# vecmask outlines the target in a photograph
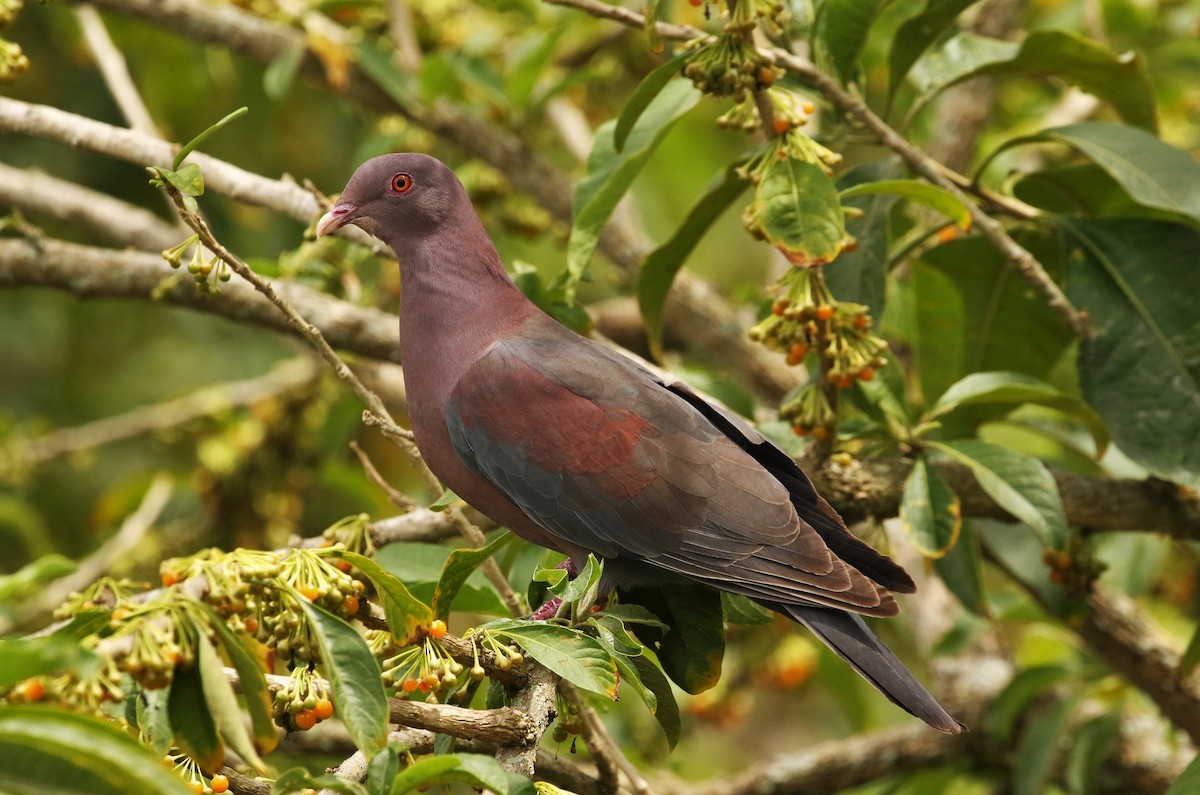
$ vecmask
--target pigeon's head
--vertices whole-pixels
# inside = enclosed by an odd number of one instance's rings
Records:
[[[319,219],[316,230],[318,236],[330,234],[346,224],[353,224],[391,244],[406,239],[424,236],[437,229],[447,217],[457,202],[465,199],[465,193],[457,178],[448,167],[435,158],[422,154],[404,153],[380,156],[368,160],[358,168],[343,191],[337,204]]]

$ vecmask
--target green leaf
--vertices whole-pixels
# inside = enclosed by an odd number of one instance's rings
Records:
[[[455,755],[430,756],[419,760],[407,766],[393,781],[390,791],[392,795],[402,795],[424,785],[437,783],[444,780],[443,776],[450,771],[459,768],[459,760]]]
[[[1040,299],[989,243],[975,237],[946,243],[926,252],[911,265],[916,314],[915,368],[923,393],[931,400],[969,373],[984,371],[1015,371],[1046,379],[1068,355],[1075,337],[1063,320]],[[1057,270],[1057,240],[1020,235],[1017,241],[1033,252],[1052,274]]]
[[[180,777],[161,764],[161,758],[128,733],[111,724],[79,714],[35,706],[0,706],[0,791],[15,795],[190,795],[191,790]]]
[[[641,655],[644,648],[641,643],[631,636],[620,619],[610,614],[599,613],[589,616],[586,623],[596,630],[598,638],[612,653],[626,657],[635,657]]]
[[[613,145],[616,152],[623,152],[629,136],[635,125],[652,102],[670,81],[681,74],[683,64],[689,53],[680,53],[656,67],[644,77],[626,102],[613,130]],[[647,22],[650,18],[650,9],[647,5]]]
[[[789,261],[798,266],[811,266],[829,263],[838,256],[847,240],[844,215],[834,183],[821,166],[792,158],[787,158],[772,165],[758,184],[753,201],[745,212],[747,226],[761,234],[765,240],[780,250]]]
[[[959,197],[944,188],[922,181],[907,179],[888,179],[857,185],[841,191],[839,198],[843,200],[851,198],[871,195],[888,194],[903,198],[934,210],[950,218],[962,229],[970,231],[972,220],[969,208]]]
[[[1096,791],[1101,781],[1098,775],[1103,765],[1111,756],[1120,733],[1121,714],[1118,709],[1087,721],[1081,726],[1072,730],[1072,736],[1064,769],[1064,779],[1070,793],[1090,793]]]
[[[657,31],[657,25],[659,9],[661,0],[646,0],[644,15],[644,28],[648,41],[649,49],[654,52],[661,52],[663,48],[663,43]]]
[[[956,440],[945,442],[928,442],[929,447],[968,467],[984,491],[1001,507],[1020,521],[1030,526],[1038,535],[1046,547],[1060,550],[1066,545],[1069,535],[1064,509],[1053,476],[1041,461],[1030,456],[978,440]]]
[[[476,754],[434,755],[418,760],[407,767],[394,779],[390,791],[391,795],[398,795],[437,784],[464,784],[500,795],[534,795],[533,783],[520,776],[504,771],[493,757]]]
[[[979,616],[989,617],[991,613],[984,584],[982,551],[978,533],[972,522],[963,522],[958,541],[944,556],[933,561],[934,568],[941,580],[955,597],[969,610]]]
[[[1049,407],[1080,421],[1087,427],[1095,442],[1098,456],[1102,455],[1109,441],[1108,430],[1100,416],[1081,399],[1064,393],[1044,381],[1020,373],[1002,372],[971,373],[950,386],[927,412],[928,420],[952,413],[963,406],[985,404],[1013,405],[1034,404]]]
[[[937,51],[928,53],[913,71],[913,76],[923,94],[927,95],[967,78],[987,74],[1053,78],[1075,86],[1108,102],[1126,122],[1153,131],[1157,126],[1154,92],[1143,59],[1134,52],[1116,53],[1095,42],[1070,32],[1059,30],[1032,31],[1020,45],[987,38],[964,32],[956,35]]]
[[[332,549],[324,553],[331,557],[348,562],[371,580],[377,589],[387,622],[393,634],[401,644],[411,642],[427,629],[433,617],[431,608],[414,597],[400,580],[374,560],[348,550]]]
[[[141,688],[128,698],[132,700],[136,727],[139,732],[139,738],[148,744],[160,757],[165,756],[173,744],[173,733],[171,729],[168,702],[169,691],[159,690],[148,690]]]
[[[388,795],[394,778],[398,775],[400,767],[398,750],[396,746],[390,744],[375,754],[368,763],[367,785],[371,795]]]
[[[201,627],[197,626],[197,652],[196,665],[199,671],[205,699],[212,717],[221,735],[233,750],[256,769],[265,771],[265,765],[259,755],[243,721],[243,717],[234,691],[224,672],[222,661]]]
[[[991,704],[988,710],[987,722],[990,729],[1001,743],[1006,743],[1014,736],[1018,723],[1032,701],[1052,687],[1066,680],[1070,673],[1066,668],[1056,665],[1043,665],[1024,669],[1017,672]]]
[[[185,172],[186,168],[180,168],[187,156],[211,136],[228,124],[244,115],[248,112],[248,107],[243,106],[227,115],[206,129],[182,147],[176,155],[171,166],[171,172],[180,173]],[[189,164],[196,168],[196,178],[199,179],[199,168],[193,164]],[[200,195],[200,193],[192,193],[187,195]],[[203,188],[201,183],[201,193]]]
[[[552,61],[559,41],[568,28],[564,19],[548,31],[536,33],[531,43],[517,48],[515,64],[505,78],[506,102],[515,108],[524,108],[530,105],[530,100],[538,81]]]
[[[653,710],[654,717],[663,731],[670,748],[676,747],[681,734],[681,720],[679,708],[667,677],[659,666],[647,655],[643,655],[628,659],[628,663],[637,671],[642,687],[654,695],[655,703]]]
[[[1044,712],[1026,731],[1017,747],[1012,774],[1012,795],[1041,795],[1046,792],[1053,766],[1063,745],[1068,720],[1080,699],[1079,694],[1060,701]]]
[[[1197,756],[1171,785],[1164,795],[1189,795],[1200,791],[1200,755]]]
[[[586,612],[595,601],[599,582],[603,572],[602,563],[590,552],[583,568],[575,577],[560,582],[559,586],[552,586],[550,591],[565,603],[576,603],[580,612]]]
[[[617,696],[617,684],[616,668],[611,654],[595,638],[564,626],[513,619],[502,619],[485,625],[488,630],[518,643],[528,655],[562,678],[583,689],[603,694],[615,700]]]
[[[451,553],[447,560],[433,594],[432,611],[435,618],[444,620],[448,618],[455,599],[469,577],[475,572],[477,568],[510,543],[516,537],[508,532],[503,532],[483,547],[478,549],[458,549]]]
[[[331,685],[333,700],[351,738],[357,747],[369,756],[385,746],[387,734],[388,704],[380,679],[380,670],[368,646],[356,630],[340,618],[310,602],[293,589],[288,588],[291,596],[304,613],[314,632],[319,650],[320,663]],[[344,558],[366,573],[353,558]]]
[[[1024,144],[1042,142],[1055,142],[1067,144],[1086,156],[1102,169],[1138,204],[1177,215],[1194,225],[1200,225],[1200,164],[1186,151],[1170,145],[1146,130],[1120,124],[1097,122],[1086,122],[1045,130],[1035,135],[1016,138],[1005,143],[992,157],[1005,149]]]
[[[344,795],[369,795],[367,788],[358,782],[343,778],[333,774],[315,775],[303,768],[292,768],[278,776],[271,788],[272,795],[296,795],[306,788],[317,790],[327,790],[340,793]]]
[[[655,587],[641,587],[630,589],[623,596],[627,601],[644,606],[670,628],[665,632],[650,626],[638,630],[639,635],[649,648],[654,649],[667,676],[686,692],[695,694],[713,687],[720,678],[725,646],[723,613],[719,591],[706,586],[690,583],[668,583]]]
[[[262,668],[243,642],[211,609],[207,608],[212,617],[211,624],[216,630],[223,649],[231,664],[238,673],[241,691],[250,717],[254,747],[262,753],[270,753],[278,744],[279,735],[272,717],[273,698]]]
[[[924,458],[918,458],[905,481],[900,508],[900,519],[911,536],[918,551],[926,557],[936,559],[943,557],[957,545],[962,525],[961,503],[957,495],[927,463]]]
[[[722,591],[720,593],[725,623],[753,626],[759,626],[774,622],[774,614],[746,597],[741,595]]]
[[[573,219],[568,245],[565,294],[569,302],[573,301],[575,287],[582,278],[599,238],[600,233],[618,203],[671,127],[699,101],[700,93],[687,81],[669,82],[650,103],[631,130],[622,151],[617,152],[614,139],[615,121],[607,122],[597,130],[587,166],[587,176],[577,184],[572,201]]]
[[[271,99],[278,102],[285,98],[295,79],[307,51],[305,47],[300,45],[295,45],[285,49],[268,64],[263,74],[263,91]]]
[[[1200,448],[1191,441],[1200,438],[1200,315],[1183,296],[1195,295],[1200,288],[1200,273],[1194,258],[1200,247],[1200,233],[1181,225],[1150,221],[1109,219],[1102,221],[1064,220],[1073,249],[1069,262],[1068,297],[1093,318],[1093,334],[1082,343],[1077,357],[1082,394],[1107,423],[1120,450],[1156,475],[1195,487],[1200,485]]]
[[[452,505],[462,500],[451,489],[445,488],[435,502],[429,506],[429,510],[436,512],[443,512]]]
[[[393,50],[382,38],[369,36],[364,38],[354,49],[354,61],[364,74],[380,88],[400,107],[410,108],[421,104],[415,81],[408,75],[397,68]],[[438,70],[446,74],[449,69]]]
[[[704,193],[688,211],[682,223],[670,238],[648,254],[638,273],[636,290],[638,302],[645,326],[651,354],[656,360],[662,360],[663,312],[670,289],[678,272],[699,241],[714,223],[745,190],[748,183],[736,173],[745,160],[740,159],[726,167],[705,189]]]
[[[839,300],[865,304],[875,319],[882,318],[885,302],[889,239],[889,218],[897,197],[885,193],[846,199],[845,191],[853,187],[888,180],[903,172],[898,158],[886,158],[850,169],[838,178],[836,186],[842,192],[842,204],[860,211],[862,217],[851,217],[845,220],[847,234],[858,243],[854,250],[844,250],[825,272],[826,282],[833,295]]]
[[[99,664],[98,658],[72,638],[56,635],[42,637],[0,641],[0,690],[31,677],[53,675],[69,671],[85,675],[95,671]]]
[[[177,170],[162,170],[158,172],[182,194],[186,197],[193,197],[202,195],[204,191],[204,182],[199,166],[194,163],[187,163]]]
[[[177,667],[170,685],[168,708],[171,726],[176,745],[189,756],[209,775],[218,771],[223,764],[225,757],[224,748],[218,736],[215,722],[206,701],[199,667],[195,665],[189,668]]]
[[[54,553],[37,558],[11,574],[0,576],[0,605],[23,596],[41,584],[45,583],[74,572],[77,567],[76,563],[62,555]]]
[[[845,83],[857,73],[859,58],[866,44],[870,29],[882,8],[887,5],[887,0],[825,0],[820,4],[816,23],[815,34],[823,49],[830,57],[838,74]]]
[[[888,58],[889,72],[889,102],[895,95],[913,65],[920,57],[955,20],[959,14],[978,0],[927,0],[922,11],[901,23],[894,36]]]

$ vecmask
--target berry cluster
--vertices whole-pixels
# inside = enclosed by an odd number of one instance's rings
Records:
[[[219,294],[219,287],[209,282],[210,276],[215,276],[218,282],[228,282],[232,274],[226,263],[215,256],[208,258],[204,256],[204,249],[198,244],[199,236],[194,234],[179,244],[162,252],[163,257],[174,269],[181,267],[184,254],[191,248],[191,254],[187,269],[194,279],[198,290],[209,297]]]
[[[731,96],[739,103],[750,99],[750,94],[771,85],[778,75],[775,67],[766,60],[742,33],[730,32],[711,39],[694,40],[687,45],[692,51],[683,69],[683,75],[692,81],[698,90],[713,96]]]
[[[144,593],[150,590],[150,584],[126,579],[117,579],[106,576],[97,580],[82,591],[71,594],[66,601],[54,610],[53,617],[57,620],[67,620],[82,612],[106,608],[110,609],[138,594]]]
[[[207,619],[201,606],[190,597],[173,588],[163,592],[153,600],[139,605],[124,603],[113,609],[109,621],[110,635],[102,641],[104,651],[120,669],[144,688],[151,690],[167,687],[173,680],[176,667],[193,665],[197,652],[197,627],[207,625]]]
[[[311,666],[304,665],[294,668],[287,684],[275,692],[273,704],[273,716],[276,724],[288,731],[298,730],[305,731],[334,714],[334,707],[329,694],[328,683],[315,674]]]
[[[433,703],[453,697],[459,692],[471,692],[460,688],[466,683],[460,677],[466,667],[452,658],[433,636],[436,632],[440,637],[445,635],[445,623],[436,619],[429,636],[421,644],[407,647],[383,663],[382,681],[385,686],[394,690],[397,696],[411,699],[424,696],[426,701]],[[466,677],[472,682],[480,682],[484,676],[484,671],[477,661]]]
[[[230,786],[229,778],[222,774],[214,774],[207,782],[203,772],[193,759],[182,753],[168,753],[164,758],[165,763],[173,767],[175,773],[183,779],[195,795],[219,795],[228,791]]]

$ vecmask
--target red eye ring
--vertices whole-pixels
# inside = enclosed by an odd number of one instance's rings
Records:
[[[399,194],[405,193],[411,189],[414,183],[412,176],[404,172],[395,174],[391,179],[390,187],[393,192]]]

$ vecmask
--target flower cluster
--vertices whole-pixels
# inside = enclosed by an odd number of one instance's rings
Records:
[[[199,245],[199,236],[194,234],[177,245],[162,252],[163,258],[174,268],[178,269],[182,264],[183,258],[190,248],[191,252],[187,268],[195,281],[198,291],[211,297],[219,293],[219,287],[209,282],[210,277],[215,276],[218,282],[228,282],[232,275],[228,266],[216,256],[206,257],[203,247]]]
[[[428,701],[436,703],[439,699],[453,695],[464,682],[459,681],[465,667],[457,661],[432,637],[427,637],[422,644],[407,647],[383,663],[382,681],[385,687],[393,688],[398,696],[413,698],[419,693]],[[484,671],[477,661],[470,670],[468,677],[473,683],[483,679]]]
[[[749,94],[772,84],[778,75],[778,70],[763,57],[745,36],[733,33],[727,33],[716,38],[695,40],[687,45],[692,51],[683,69],[684,76],[692,80],[697,89],[712,96],[731,96],[739,103],[751,99]]]

